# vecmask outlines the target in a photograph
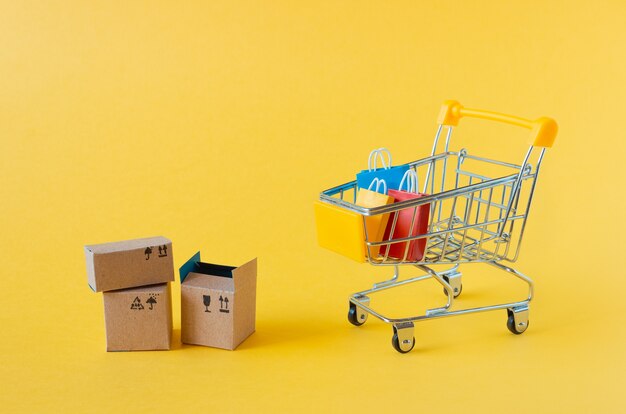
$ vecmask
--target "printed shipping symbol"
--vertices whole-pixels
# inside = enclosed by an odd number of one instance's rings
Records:
[[[220,303],[220,312],[227,313],[229,313],[228,305],[229,301],[230,300],[226,297],[222,297],[221,294],[219,299]]]
[[[159,253],[158,257],[167,257],[167,245],[161,245],[163,246],[159,246]]]
[[[211,299],[210,295],[203,295],[203,303],[205,307],[205,312],[211,312],[209,309],[210,304],[211,300]]]
[[[148,303],[150,305],[149,310],[153,310],[153,305],[157,303],[157,302],[154,296],[151,295],[147,301],[145,302]]]
[[[139,297],[136,297],[132,303],[130,309],[135,310],[143,310],[144,308]]]

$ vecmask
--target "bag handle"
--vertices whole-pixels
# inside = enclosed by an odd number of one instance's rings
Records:
[[[402,188],[405,183],[407,188],[405,191],[411,193],[417,193],[419,185],[418,175],[414,169],[410,169],[405,172],[397,190],[402,191]]]
[[[390,169],[392,164],[392,157],[390,152],[387,148],[381,147],[370,152],[368,160],[368,171],[376,171],[376,167],[377,161],[380,158],[383,169]],[[387,155],[388,162],[389,163],[385,164],[385,159],[383,153]],[[373,165],[372,163],[373,160]]]
[[[380,187],[384,188],[383,189],[382,194],[387,194],[387,187],[386,183],[384,179],[374,178],[370,184],[368,188],[369,191],[374,191],[380,193]],[[372,189],[375,183],[376,185],[374,190],[372,190]]]

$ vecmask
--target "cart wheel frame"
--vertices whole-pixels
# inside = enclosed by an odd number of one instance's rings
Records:
[[[368,317],[368,313],[364,310],[352,302],[349,302],[348,320],[352,325],[357,326],[361,326],[367,321]],[[359,301],[364,303],[369,304],[369,298],[365,297],[361,297],[363,298],[359,298]]]
[[[457,298],[462,292],[463,286],[462,287],[461,272],[454,272],[450,274],[442,275],[442,277],[446,282],[450,284],[454,292],[453,298]],[[447,290],[443,288],[444,293],[447,297],[448,294]]]
[[[507,310],[507,327],[510,332],[516,335],[520,335],[526,331],[529,325],[529,317],[528,319],[529,311],[528,306],[521,306],[523,307],[509,308]]]
[[[403,322],[405,323],[394,324],[393,327],[392,345],[395,350],[402,354],[410,352],[414,348],[415,344],[414,330],[414,326],[413,322]]]

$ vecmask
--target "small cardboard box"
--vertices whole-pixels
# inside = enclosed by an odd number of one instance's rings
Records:
[[[111,291],[103,292],[107,351],[169,350],[171,346],[172,328],[172,314],[170,282],[161,284]]]
[[[88,280],[89,285],[95,292],[123,289],[140,286],[169,282],[174,280],[173,254],[171,241],[164,237],[147,238],[85,246]]]
[[[199,252],[180,268],[181,290],[181,339],[183,343],[208,346],[232,350],[236,347],[255,331],[257,258],[239,267],[224,266],[200,262]]]

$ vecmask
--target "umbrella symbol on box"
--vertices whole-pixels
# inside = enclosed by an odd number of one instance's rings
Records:
[[[154,296],[150,296],[146,303],[150,305],[149,310],[153,310],[153,305],[157,303],[157,302]]]
[[[150,257],[151,252],[152,254],[152,249],[149,247],[147,247],[144,252],[145,256],[146,254],[146,259],[144,260],[148,260]]]

